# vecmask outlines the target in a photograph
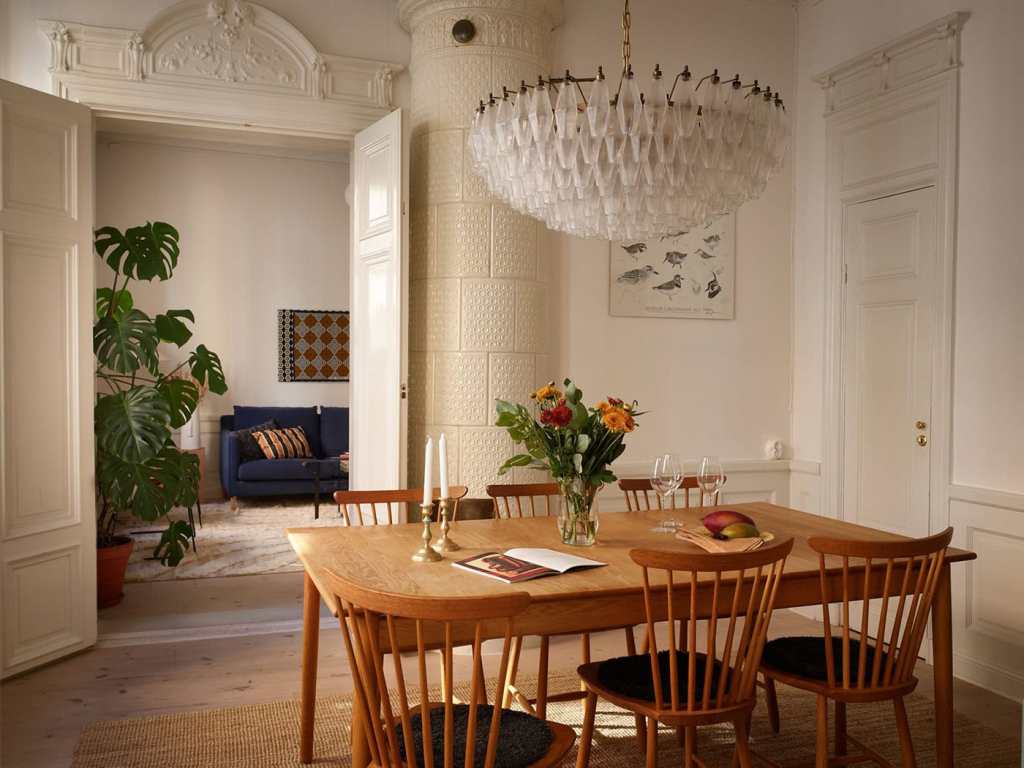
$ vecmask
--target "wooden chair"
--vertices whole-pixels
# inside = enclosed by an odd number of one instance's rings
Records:
[[[468,768],[493,768],[499,750],[505,763],[521,768],[545,768],[556,765],[571,748],[576,736],[572,728],[499,707],[500,688],[493,704],[487,704],[487,689],[481,663],[484,628],[504,634],[498,680],[503,677],[509,664],[515,617],[528,608],[531,601],[527,593],[510,593],[502,596],[425,598],[391,594],[365,589],[327,572],[326,579],[342,610],[340,625],[344,647],[355,685],[355,706],[363,724],[373,765],[382,768]],[[452,656],[454,644],[472,644],[471,702],[483,702],[477,707],[457,703],[453,696]],[[428,686],[425,654],[429,648],[438,648],[447,660],[444,686],[439,700],[434,699]],[[416,670],[407,681],[400,651],[401,636],[416,644]],[[385,654],[391,655],[395,685],[393,694],[386,676]],[[464,752],[454,753],[457,741],[465,744]]]
[[[629,556],[643,568],[644,598],[649,649],[646,653],[582,665],[578,671],[588,691],[577,768],[588,766],[598,696],[647,720],[646,737],[646,765],[651,768],[657,765],[657,735],[659,722],[679,730],[683,743],[685,768],[705,765],[696,755],[697,727],[729,721],[736,731],[736,757],[741,768],[752,766],[748,742],[749,717],[756,703],[756,677],[784,564],[793,546],[792,538],[751,552],[718,554],[633,549]],[[668,649],[659,652],[655,624],[667,620]],[[703,649],[699,650],[697,631],[699,621],[705,621]],[[719,639],[724,647],[718,655]]]
[[[347,526],[360,525],[389,525],[409,522],[420,523],[418,507],[422,500],[422,489],[397,489],[395,490],[349,491],[337,491],[332,495]],[[452,520],[456,519],[459,501],[466,496],[469,489],[465,486],[449,486],[449,492],[453,501]],[[440,489],[435,487],[433,492],[435,502],[440,498]],[[382,518],[386,513],[386,521]]]
[[[558,513],[560,500],[560,487],[556,482],[526,484],[494,484],[486,486],[486,492],[493,499],[495,517],[501,519],[545,516],[549,517]],[[583,697],[583,691],[548,695],[549,636],[541,636],[537,680],[537,694],[535,699],[530,699],[520,692],[515,685],[523,639],[519,637],[513,638],[512,655],[502,706],[510,706],[512,699],[527,711],[535,714],[542,719],[546,716],[547,702]],[[583,663],[589,663],[591,650],[589,634],[583,633],[581,637],[581,656]],[[627,653],[636,653],[636,648],[632,627],[625,627]]]
[[[850,704],[892,700],[904,768],[916,765],[904,699],[918,684],[913,674],[953,529],[949,528],[942,533],[922,539],[885,542],[859,541],[813,537],[807,543],[819,553],[823,617],[823,637],[792,637],[775,639],[767,644],[762,661],[762,670],[769,681],[777,681],[817,694],[816,768],[869,760],[884,766],[892,766],[881,755],[846,732],[846,706]],[[830,760],[828,753],[828,702],[835,701],[835,744],[837,757]],[[839,636],[833,636],[831,603],[839,603]],[[850,615],[852,602],[862,602],[859,621]],[[828,574],[828,567],[836,568],[835,558],[841,558],[841,574]],[[864,754],[848,756],[848,743],[853,743]],[[865,594],[880,593],[875,609]]]
[[[627,511],[649,511],[653,509],[662,510],[663,506],[662,496],[653,489],[652,484],[649,478],[625,478],[618,481],[619,488],[624,492],[627,505]],[[675,508],[676,494],[681,492],[683,501],[683,508],[704,507],[703,497],[696,476],[684,476],[679,489],[672,494],[672,508]],[[691,491],[696,491],[697,504],[690,504]],[[719,504],[720,491],[714,494],[713,505]],[[655,500],[652,507],[652,495]]]

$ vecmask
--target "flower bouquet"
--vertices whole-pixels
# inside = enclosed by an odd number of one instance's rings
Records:
[[[624,436],[636,428],[637,404],[610,397],[593,407],[584,406],[582,392],[567,378],[562,392],[552,382],[532,393],[533,411],[523,405],[501,400],[496,401],[497,418],[496,425],[507,429],[514,442],[525,446],[526,452],[511,457],[498,469],[501,476],[514,466],[545,469],[560,486],[563,502],[558,521],[562,541],[567,544],[588,546],[593,544],[597,536],[598,523],[594,500],[601,486],[617,480],[609,465],[625,451]]]

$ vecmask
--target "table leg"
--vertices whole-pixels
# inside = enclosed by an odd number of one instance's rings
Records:
[[[953,768],[954,762],[953,717],[952,620],[950,567],[947,562],[943,568],[935,594],[932,612],[932,632],[936,743],[937,766],[941,768]]]
[[[304,764],[312,763],[314,732],[316,688],[318,663],[319,617],[320,594],[308,573],[304,573],[303,630],[303,641],[300,710],[300,761]]]

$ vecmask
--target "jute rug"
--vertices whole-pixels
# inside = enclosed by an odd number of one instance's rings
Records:
[[[298,768],[298,702],[292,701],[125,720],[93,723],[84,730],[74,757],[73,768]],[[814,725],[814,697],[779,686],[782,734],[771,735],[763,705],[754,714],[753,749],[785,765],[813,763]],[[957,714],[955,729],[958,768],[1020,768],[1019,743],[977,722]],[[640,764],[633,717],[601,701],[596,721],[596,734],[590,765],[594,768],[636,768]],[[315,766],[335,768],[350,767],[349,735],[351,702],[348,696],[322,698],[317,704]],[[898,765],[898,744],[891,705],[862,705],[849,708],[849,730]],[[934,767],[933,709],[928,698],[916,694],[906,701],[920,768]],[[730,726],[700,728],[700,753],[711,765],[730,766],[733,736]],[[583,716],[580,701],[549,704],[548,718],[573,725],[579,732]],[[673,733],[663,729],[659,744],[659,766],[680,766],[682,760]],[[578,683],[575,675],[564,674],[551,679],[552,690],[573,690]],[[566,758],[564,766],[574,765],[575,748]]]
[[[126,575],[126,582],[162,581],[302,571],[302,567],[284,533],[286,528],[309,526],[337,526],[340,522],[336,506],[329,501],[320,505],[320,520],[314,520],[314,505],[306,499],[299,501],[240,501],[235,508],[228,501],[203,504],[203,527],[197,526],[197,552],[190,550],[176,568],[169,568],[149,558],[160,537],[156,534],[135,536],[135,545]],[[131,520],[118,531],[128,533],[142,529],[154,530],[162,526]],[[184,518],[184,513],[176,513],[175,518]]]

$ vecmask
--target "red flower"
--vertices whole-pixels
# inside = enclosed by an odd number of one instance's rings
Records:
[[[608,403],[612,406],[618,408],[623,407],[623,400],[608,396]]]
[[[560,399],[554,408],[542,410],[540,414],[540,420],[542,424],[558,427],[564,427],[568,426],[572,419],[572,410],[566,406],[564,399]]]

